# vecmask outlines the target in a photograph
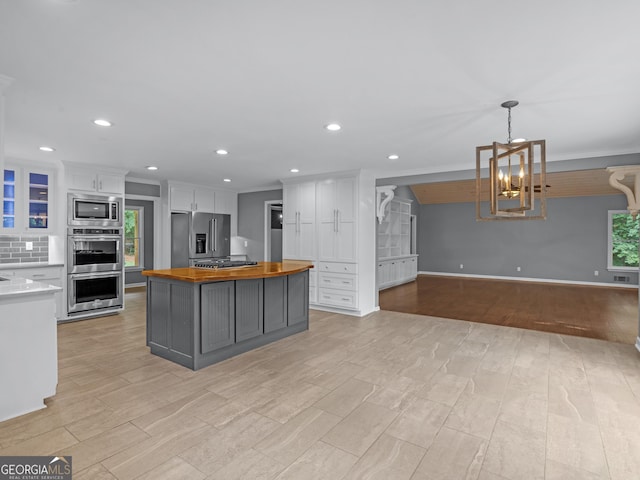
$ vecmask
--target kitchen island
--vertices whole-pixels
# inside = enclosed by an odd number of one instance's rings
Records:
[[[142,271],[147,278],[147,343],[152,353],[194,370],[201,368],[308,329],[309,279],[308,269],[313,268],[313,263],[302,261],[286,261],[282,262],[261,262],[256,265],[221,269],[195,268],[180,268]]]
[[[43,400],[56,394],[58,369],[57,360],[57,326],[54,295],[62,288],[24,278],[0,276],[0,421],[2,421],[46,407]]]

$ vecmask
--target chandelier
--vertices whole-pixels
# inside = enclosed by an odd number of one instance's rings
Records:
[[[545,140],[528,141],[524,139],[511,139],[511,109],[520,103],[515,100],[509,100],[500,105],[508,110],[508,134],[507,143],[494,142],[490,145],[476,147],[476,220],[487,220],[546,219],[546,195]],[[488,172],[488,178],[482,178],[482,172]],[[488,211],[486,203],[488,193]]]

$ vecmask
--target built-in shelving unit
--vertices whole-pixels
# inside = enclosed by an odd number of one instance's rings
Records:
[[[378,247],[378,288],[382,289],[416,280],[417,272],[417,255],[411,253],[412,222],[411,207],[412,200],[394,198],[386,205],[383,220],[378,225],[377,243]]]

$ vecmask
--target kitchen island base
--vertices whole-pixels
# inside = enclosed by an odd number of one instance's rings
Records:
[[[152,353],[194,370],[202,368],[308,329],[308,269],[298,273],[262,278],[243,279],[207,282],[203,281],[193,282],[155,276],[147,276],[147,343]]]

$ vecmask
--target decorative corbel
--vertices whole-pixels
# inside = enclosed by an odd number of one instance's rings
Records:
[[[640,165],[631,165],[627,166],[615,166],[607,167],[607,171],[612,172],[609,178],[609,183],[612,187],[621,191],[626,195],[628,203],[628,209],[633,218],[636,218],[640,209]],[[634,190],[623,184],[620,182],[628,175],[634,175]]]
[[[377,208],[376,210],[379,223],[383,223],[382,222],[384,218],[384,213],[386,205],[394,198],[394,191],[397,187],[394,185],[388,185],[386,186],[380,186],[376,187],[376,202]],[[384,200],[381,196],[385,195]]]

